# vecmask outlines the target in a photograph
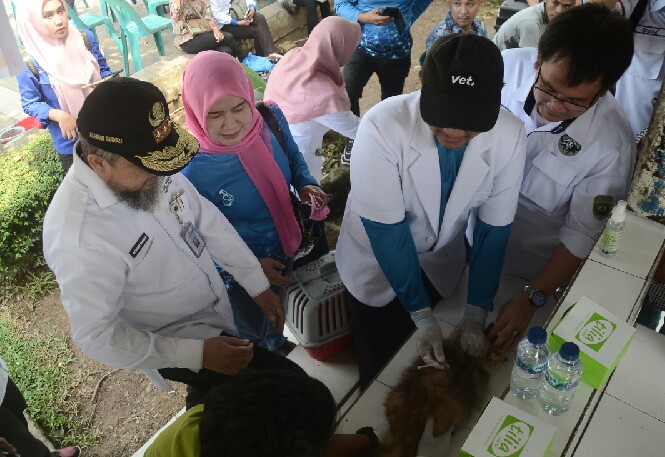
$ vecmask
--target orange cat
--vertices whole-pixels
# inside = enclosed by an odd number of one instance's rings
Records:
[[[418,369],[424,362],[419,358],[403,373],[399,383],[389,394],[384,404],[387,418],[390,426],[390,434],[384,442],[380,453],[380,457],[416,457],[418,445],[428,418],[434,417],[433,436],[437,437],[463,424],[467,421],[472,409],[480,407],[480,402],[484,397],[490,373],[502,362],[501,357],[493,353],[489,344],[486,355],[482,358],[470,356],[460,348],[457,337],[444,340],[444,350],[449,367],[445,370],[430,368]]]

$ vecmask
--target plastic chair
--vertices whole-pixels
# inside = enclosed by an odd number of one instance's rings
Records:
[[[129,60],[127,43],[129,42],[129,46],[135,71],[140,71],[142,68],[142,63],[140,43],[140,38],[150,35],[154,37],[157,49],[161,56],[166,55],[165,51],[163,39],[160,31],[172,27],[171,20],[154,14],[150,14],[144,17],[140,17],[133,8],[124,0],[104,0],[109,7],[117,19],[120,26],[121,34],[121,51],[123,55],[125,75],[129,76]]]
[[[16,8],[13,0],[10,0],[12,11],[12,12],[14,19],[16,30],[18,38],[18,44],[22,47],[23,47],[23,43],[19,33],[18,35],[18,28],[16,16]]]
[[[78,14],[76,10],[67,4],[67,8],[70,19],[76,28],[80,30],[90,30],[98,40],[98,37],[95,28],[101,25],[105,25],[109,35],[115,42],[118,48],[122,53],[120,42],[111,22],[107,17],[90,13]]]
[[[143,0],[143,4],[144,3],[149,14],[153,14],[166,17],[166,13],[168,10],[169,0]],[[164,12],[164,14],[161,14],[157,11],[160,10]]]

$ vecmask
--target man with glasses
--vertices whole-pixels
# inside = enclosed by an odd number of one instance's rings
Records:
[[[527,158],[518,206],[506,255],[504,272],[531,280],[524,290],[504,305],[490,334],[498,348],[506,350],[514,346],[526,329],[537,307],[545,305],[547,297],[570,278],[591,249],[615,202],[627,195],[633,169],[635,153],[630,124],[616,100],[608,92],[630,64],[633,52],[632,28],[629,22],[600,4],[590,3],[566,11],[553,20],[541,38],[537,49],[526,48],[503,51],[505,71],[502,104],[525,123],[527,134]]]

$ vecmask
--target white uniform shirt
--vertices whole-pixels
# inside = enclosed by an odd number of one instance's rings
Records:
[[[324,136],[329,130],[333,130],[348,138],[354,139],[360,120],[357,116],[350,111],[344,111],[322,115],[309,120],[293,124],[288,125],[294,140],[304,157],[312,176],[320,183],[321,178],[321,169],[324,159],[321,150]]]
[[[258,261],[223,215],[211,203],[201,196],[184,176],[177,174],[164,180],[159,207],[152,213],[134,210],[119,201],[107,186],[75,153],[73,166],[56,193],[44,219],[44,255],[60,286],[62,302],[69,316],[73,341],[90,357],[117,368],[153,369],[175,367],[197,370],[202,367],[203,339],[225,332],[236,334],[233,317],[225,287],[212,259],[232,274],[252,297],[269,288],[269,284]],[[182,193],[183,209],[178,213],[183,223],[193,222],[205,240],[206,247],[197,259],[180,235],[182,228],[169,208],[170,198],[177,193]],[[153,371],[146,373],[153,382],[162,378]]]
[[[503,272],[531,278],[540,271],[559,243],[563,243],[572,254],[585,259],[606,220],[594,217],[594,202],[601,206],[604,195],[617,199],[625,198],[630,184],[635,158],[635,149],[628,120],[616,101],[609,92],[590,109],[564,128],[565,123],[550,123],[538,128],[530,115],[525,112],[524,105],[536,78],[536,71],[533,66],[537,56],[537,49],[526,48],[503,51],[506,85],[502,93],[502,104],[525,122],[528,139],[526,164],[517,213],[513,225]]]
[[[209,0],[209,4],[211,12],[215,20],[220,27],[227,24],[231,24],[233,18],[230,13],[230,7],[233,2],[233,0]],[[247,9],[252,8],[256,9],[256,2],[252,0],[246,0]],[[244,1],[242,0],[234,0],[236,1]]]
[[[653,111],[652,101],[658,94],[662,84],[665,71],[665,0],[648,0],[648,4],[634,32],[634,55],[630,66],[617,84],[616,97],[628,116],[634,136],[649,125]],[[618,9],[628,19],[639,0],[620,0],[617,5]]]
[[[469,142],[445,210],[440,230],[438,226],[441,207],[441,181],[438,152],[433,134],[419,114],[420,92],[388,98],[375,106],[363,117],[355,139],[351,168],[351,189],[337,246],[336,263],[343,281],[351,293],[361,302],[371,306],[384,306],[396,296],[375,258],[361,218],[385,224],[394,224],[407,219],[419,256],[421,266],[441,295],[445,297],[452,295],[465,265],[464,233],[470,214],[476,214],[489,225],[505,226],[513,221],[524,164],[525,135],[522,123],[507,111],[501,110],[496,124],[491,131],[479,134]]]

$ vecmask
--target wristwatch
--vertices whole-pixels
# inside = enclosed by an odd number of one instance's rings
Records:
[[[547,295],[542,291],[536,288],[529,284],[525,286],[523,290],[527,295],[532,305],[537,306],[535,307],[540,307],[544,306],[547,300]]]

